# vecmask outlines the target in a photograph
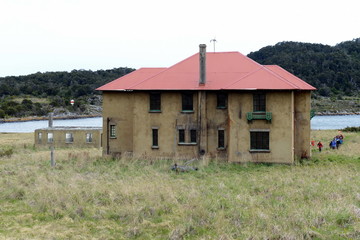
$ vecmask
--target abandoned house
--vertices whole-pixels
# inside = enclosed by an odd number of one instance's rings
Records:
[[[101,148],[101,141],[102,127],[58,127],[51,127],[36,129],[34,133],[35,141],[35,147],[48,147],[53,146],[59,148],[67,148],[90,147]]]
[[[206,45],[200,44],[200,52],[168,68],[142,68],[98,88],[103,94],[103,154],[119,155],[129,153],[135,156],[195,158],[204,155],[215,158],[223,158],[231,162],[254,162],[293,163],[295,159],[310,155],[310,94],[315,88],[278,66],[274,65],[261,65],[238,52],[206,52]]]

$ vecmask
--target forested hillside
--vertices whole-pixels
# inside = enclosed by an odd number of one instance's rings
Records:
[[[360,38],[350,41],[346,41],[333,46],[318,44],[294,42],[281,42],[273,46],[267,46],[247,56],[262,64],[269,65],[278,65],[319,89],[313,93],[313,108],[319,112],[353,112],[360,112]],[[51,111],[60,114],[92,114],[94,109],[101,111],[101,93],[94,90],[98,87],[135,70],[131,68],[115,68],[110,70],[91,71],[87,70],[74,70],[70,72],[54,72],[38,73],[25,76],[13,76],[0,78],[0,118],[9,117],[43,116]],[[75,100],[74,106],[70,106],[70,98]]]
[[[86,113],[87,106],[92,105],[100,105],[100,98],[101,92],[95,91],[96,88],[104,84],[131,72],[135,69],[129,68],[116,68],[109,70],[100,70],[96,71],[86,70],[74,70],[70,72],[53,72],[39,73],[23,76],[13,76],[0,78],[0,118],[9,117],[40,116],[46,115],[49,111],[53,111],[56,108],[61,108],[63,112],[70,111],[79,114]],[[71,98],[75,100],[74,106],[69,105]]]
[[[346,41],[333,46],[318,44],[294,42],[281,42],[273,46],[268,46],[263,48],[258,51],[251,53],[247,56],[260,63],[267,65],[278,65],[316,87],[318,91],[314,92],[315,95],[339,97],[346,96],[358,96],[360,91],[360,37],[351,41]]]

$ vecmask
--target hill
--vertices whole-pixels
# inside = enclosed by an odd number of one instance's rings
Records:
[[[333,46],[318,44],[295,42],[281,42],[273,46],[267,46],[255,52],[251,52],[248,57],[262,64],[269,65],[278,65],[309,83],[319,90],[313,94],[327,97],[334,96],[358,96],[360,91],[360,37],[351,41],[346,41]]]
[[[273,46],[267,46],[255,52],[251,52],[248,56],[261,64],[270,65],[278,65],[316,87],[318,91],[313,92],[312,108],[317,112],[328,113],[347,113],[360,112],[360,37],[351,41],[345,41],[333,46],[319,44],[295,42],[280,42]],[[36,116],[43,116],[52,111],[57,115],[92,115],[101,113],[101,93],[94,90],[98,87],[135,70],[131,68],[120,68],[108,70],[93,71],[89,70],[74,70],[70,72],[53,72],[39,73],[23,76],[12,76],[0,78],[0,118]],[[74,106],[70,106],[70,98],[75,100]]]
[[[115,79],[134,71],[132,68],[115,68],[110,70],[100,70],[96,71],[86,70],[74,70],[70,72],[53,72],[39,73],[23,76],[12,76],[0,78],[0,118],[9,117],[40,116],[45,115],[50,111],[58,110],[64,112],[74,112],[78,114],[86,114],[89,110],[89,106],[101,106],[101,92],[95,91],[96,88]],[[75,103],[72,107],[70,103],[70,99],[75,99]]]

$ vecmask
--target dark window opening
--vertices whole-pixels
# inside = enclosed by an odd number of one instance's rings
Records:
[[[179,143],[185,143],[185,130],[183,129],[179,129]]]
[[[261,111],[265,112],[266,110],[266,97],[265,93],[257,93],[253,95],[253,110],[254,112]]]
[[[218,148],[225,148],[225,131],[223,130],[218,130]]]
[[[150,93],[150,111],[161,111],[161,94],[159,93]]]
[[[192,143],[196,143],[197,141],[197,130],[193,129],[191,130],[190,131],[190,142]]]
[[[154,147],[158,147],[158,129],[152,129],[152,146]]]
[[[250,147],[251,150],[269,150],[269,132],[250,132],[250,136],[251,140]]]
[[[182,111],[193,111],[193,93],[183,93],[182,96]]]
[[[217,93],[217,108],[218,108],[222,109],[227,108],[227,94],[225,93]]]

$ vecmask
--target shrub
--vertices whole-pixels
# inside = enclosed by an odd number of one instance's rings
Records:
[[[13,153],[13,149],[9,147],[4,147],[6,148],[0,148],[0,157],[8,157],[12,156]]]
[[[360,132],[360,127],[347,127],[343,129],[340,131],[349,132]]]
[[[0,118],[5,118],[5,111],[1,109],[0,110]]]

